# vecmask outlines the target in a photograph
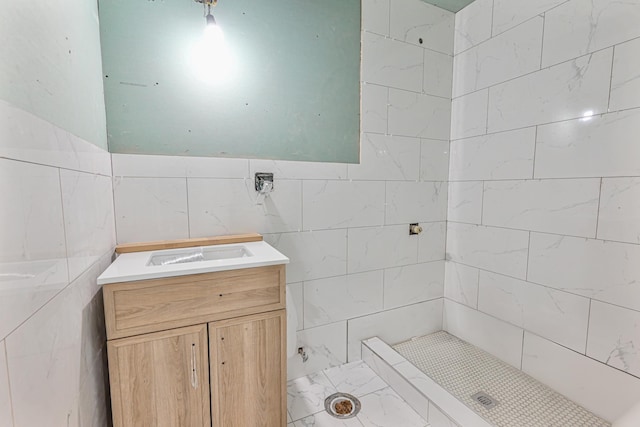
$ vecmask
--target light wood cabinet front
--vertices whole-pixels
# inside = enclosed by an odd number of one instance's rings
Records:
[[[114,427],[136,426],[147,427],[210,427],[210,403],[207,325],[200,325],[178,329],[108,341],[109,370],[110,376]]]
[[[284,427],[286,423],[286,319],[285,309],[262,314],[209,323],[209,333],[212,409],[213,426],[234,427]]]

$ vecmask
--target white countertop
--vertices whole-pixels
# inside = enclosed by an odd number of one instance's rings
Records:
[[[193,248],[173,249],[122,254],[97,278],[98,285],[186,275],[259,267],[289,263],[289,259],[264,241],[254,242],[209,246],[202,247],[203,249],[212,248],[230,249],[243,247],[252,255],[239,258],[209,260],[163,265],[149,265],[152,256],[171,254],[188,254],[200,248]]]

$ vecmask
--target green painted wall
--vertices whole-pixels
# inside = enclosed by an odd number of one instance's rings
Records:
[[[120,153],[239,157],[358,163],[359,159],[360,69],[360,0],[280,0],[273,2],[242,0],[220,0],[213,12],[237,65],[230,79],[220,81],[215,71],[208,82],[199,79],[189,58],[190,48],[202,38],[205,25],[203,6],[191,0],[100,0],[100,12],[109,145],[110,151]]]

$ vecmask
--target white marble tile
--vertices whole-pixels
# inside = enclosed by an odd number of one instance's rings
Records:
[[[364,82],[371,83],[418,92],[422,92],[423,64],[423,53],[422,48],[365,31],[362,35],[362,66],[361,77]]]
[[[388,124],[388,134],[444,140],[448,140],[451,115],[451,104],[450,99],[390,88],[389,93]]]
[[[468,306],[473,308],[477,308],[478,300],[479,270],[473,267],[469,267],[455,262],[447,261],[445,267],[445,283],[444,294],[446,298]]]
[[[287,424],[288,427],[293,426],[291,417],[288,411],[287,412],[287,422],[290,424]]]
[[[255,174],[259,172],[268,172],[273,173],[276,184],[282,179],[347,179],[347,164],[341,163],[315,162],[292,161],[274,160],[259,160],[253,159],[249,161],[249,179],[255,180]]]
[[[454,99],[451,105],[451,140],[481,135],[487,133],[488,95],[489,90],[485,89]]]
[[[306,329],[297,333],[297,347],[303,347],[308,357],[308,361],[303,363],[301,356],[296,355],[287,360],[287,375],[288,379],[292,379],[299,378],[334,366],[338,366],[347,362],[347,326],[346,322],[339,322],[314,328]],[[295,415],[292,411],[290,416],[295,417]]]
[[[368,132],[386,134],[387,130],[388,87],[371,84],[363,84],[361,95],[361,131]]]
[[[544,18],[536,17],[504,33],[490,39],[455,56],[454,62],[453,89],[453,98],[491,86],[540,69],[540,62],[542,46],[542,37]]]
[[[441,260],[445,260],[446,230],[446,222],[434,222],[432,223],[422,223],[423,232],[417,236],[418,242],[418,253],[417,262],[422,263]]]
[[[450,180],[484,180],[507,179],[522,179],[531,178],[533,174],[534,155],[536,132],[535,126],[518,130],[480,136],[451,142],[450,167]]]
[[[640,288],[637,284],[640,280],[640,246],[629,244],[543,234],[531,233],[528,275],[527,280],[549,286],[561,290],[634,309],[640,310]]]
[[[488,352],[515,367],[520,368],[522,349],[523,330],[519,328],[461,304],[445,299],[444,306],[443,330]]]
[[[456,55],[490,38],[492,29],[493,0],[476,0],[455,14],[454,52]]]
[[[410,236],[406,225],[363,228],[348,229],[348,273],[354,273],[417,263],[418,243],[417,236]]]
[[[394,366],[394,367],[403,377],[408,379],[414,387],[420,391],[423,395],[428,396],[430,401],[442,408],[444,412],[451,414],[455,414],[456,419],[464,426],[483,427],[490,427],[490,424],[483,419],[475,412],[453,396],[447,391],[409,362],[403,362]]]
[[[383,307],[383,271],[376,271],[304,282],[304,321],[305,329],[381,311]]]
[[[420,174],[419,179],[422,181],[448,181],[449,146],[449,142],[436,140],[423,139],[421,142],[420,161]]]
[[[452,90],[453,68],[453,57],[449,55],[424,49],[424,58],[423,93],[447,98],[451,98]]]
[[[388,386],[368,365],[361,361],[358,361],[327,369],[324,372],[325,374],[338,391],[360,397],[387,387]]]
[[[302,204],[301,182],[297,180],[282,180],[274,182],[274,191],[259,205],[257,201],[258,196],[253,179],[223,179],[189,178],[187,183],[188,189],[188,206],[190,237],[205,237],[215,235],[223,235],[240,234],[253,232],[264,233],[273,233],[302,230],[301,208]]]
[[[79,398],[79,386],[83,381],[83,371],[87,365],[87,358],[93,360],[91,349],[96,347],[92,340],[102,341],[104,337],[94,336],[95,329],[89,325],[96,320],[86,317],[87,306],[99,289],[95,283],[95,279],[103,266],[96,263],[97,268],[90,269],[25,322],[6,339],[6,344],[15,426],[67,425],[77,426]]]
[[[435,405],[431,402],[429,402],[429,413],[428,420],[431,427],[455,427],[458,425],[454,421],[449,418]]]
[[[534,1],[526,0],[494,0],[493,21],[492,27],[493,29],[493,35],[497,35],[530,19],[545,12],[562,3],[568,0],[538,0]]]
[[[117,240],[119,244],[125,243],[176,239],[189,237],[188,222],[187,191],[186,179],[182,178],[115,178],[114,183],[114,199],[116,223]]]
[[[368,339],[362,340],[362,345],[374,353],[382,359],[391,366],[403,362],[407,360],[378,337],[374,337]],[[376,369],[370,365],[370,367],[380,375],[380,373],[376,371]],[[365,363],[369,362],[365,359]]]
[[[448,208],[447,219],[448,221],[480,224],[482,217],[483,189],[483,181],[466,181],[464,182],[450,182],[448,186]]]
[[[538,127],[536,149],[535,178],[631,176],[640,176],[640,164],[637,160],[640,156],[640,147],[637,143],[636,135],[640,132],[640,109],[551,124]]]
[[[407,224],[419,222],[425,222],[442,221],[446,220],[447,212],[447,185],[443,182],[386,182],[385,224],[389,225],[396,224]],[[340,206],[346,206],[343,202]]]
[[[111,172],[111,164],[110,155],[106,150],[84,140],[67,131],[8,102],[0,99],[0,157],[10,158],[12,159],[110,176]]]
[[[481,271],[479,281],[478,310],[537,334],[576,351],[584,353],[586,342],[590,299],[489,272]]]
[[[380,377],[419,415],[426,420],[428,417],[428,399],[404,378],[382,358],[367,347],[363,346],[362,351],[363,361]],[[385,344],[392,352],[393,350]]]
[[[378,427],[382,425],[410,427],[423,427],[428,426],[427,422],[416,413],[391,387],[377,391],[361,398],[362,408],[358,418],[365,427]]]
[[[533,125],[589,116],[606,112],[608,102],[612,55],[612,49],[607,49],[518,78],[489,88],[488,132],[494,132],[525,127]]]
[[[483,224],[504,227],[587,237],[595,237],[600,183],[599,179],[558,179],[548,180],[491,181],[485,183],[483,202]]]
[[[448,11],[420,1],[391,0],[390,19],[390,35],[395,39],[450,55],[453,53],[453,40],[454,14]],[[422,38],[422,43],[418,40]]]
[[[361,4],[362,10],[362,29],[383,35],[389,35],[389,16],[390,0],[363,0]]]
[[[105,253],[115,247],[115,236],[112,182],[110,178],[100,175],[95,175],[67,170],[60,170],[60,177],[65,225],[68,264],[70,281],[72,281],[93,264]]]
[[[7,368],[5,349],[5,345],[4,341],[0,341],[0,427],[14,427],[13,421],[10,396],[9,384],[9,380]]]
[[[348,174],[350,179],[359,180],[417,180],[420,173],[420,140],[414,138],[364,133],[361,139],[361,164],[348,164]]]
[[[442,297],[444,293],[444,261],[437,261],[435,262],[423,263],[388,269],[384,270],[384,308],[387,309],[403,306]]]
[[[604,178],[602,182],[598,222],[598,234],[598,239],[612,240],[640,244],[640,223],[637,218],[640,218],[640,178]]]
[[[0,263],[32,260],[59,259],[66,256],[60,183],[58,169],[16,161],[0,159],[0,219]]]
[[[586,355],[630,374],[640,377],[640,312],[596,301],[592,301],[590,314],[589,331]]]
[[[442,299],[437,299],[408,306],[381,312],[354,319],[348,320],[348,361],[355,361],[361,359],[361,340],[377,336],[386,342],[392,344],[404,341],[416,336],[420,336],[442,330]]]
[[[634,2],[604,0],[571,0],[545,13],[545,31],[544,36],[543,67],[578,57],[640,36],[640,3]]]
[[[263,236],[266,241],[291,259],[287,267],[287,282],[291,283],[309,280],[342,275],[346,274],[347,262],[347,230],[325,230],[320,231],[293,233],[271,234]]]
[[[616,419],[640,400],[640,381],[636,378],[535,335],[525,332],[523,355],[523,371],[604,419],[611,421]]]
[[[324,410],[324,399],[337,391],[323,372],[318,372],[292,380],[287,383],[287,408],[293,420],[298,420],[302,418],[318,412]]]
[[[455,223],[449,223],[447,229],[447,251],[449,258],[453,261],[509,275],[514,277],[525,278],[527,263],[527,253],[529,233],[525,231],[488,227]]]
[[[291,292],[291,294],[296,312],[298,321],[297,328],[298,331],[304,329],[304,282],[300,282],[298,283],[289,283],[287,290]]]
[[[343,420],[335,418],[326,412],[322,411],[299,420],[292,424],[293,427],[362,427],[360,421],[356,418],[347,419]]]
[[[113,177],[162,177],[166,178],[171,177],[175,178],[182,177],[233,178],[248,178],[249,160],[224,158],[151,155],[112,154]]]
[[[302,208],[303,226],[305,230],[312,230],[383,225],[385,217],[385,183],[381,181],[331,181],[318,180],[314,181],[303,181],[302,190]]]
[[[623,109],[640,107],[640,39],[636,39],[616,46],[614,52],[609,111],[613,111]]]

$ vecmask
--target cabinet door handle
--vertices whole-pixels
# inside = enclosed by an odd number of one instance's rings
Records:
[[[193,342],[192,344],[191,351],[191,384],[194,389],[198,389],[197,361],[196,350],[196,346]]]

